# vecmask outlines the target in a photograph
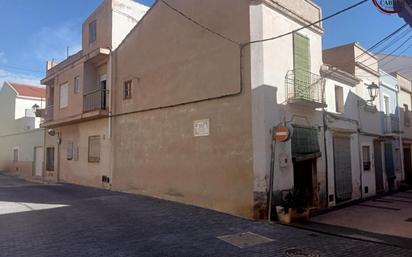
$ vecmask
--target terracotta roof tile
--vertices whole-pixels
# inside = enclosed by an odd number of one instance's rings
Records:
[[[17,92],[19,96],[31,97],[40,98],[46,98],[46,91],[45,87],[31,85],[16,83],[12,82],[8,82],[11,87],[13,87],[16,92]]]

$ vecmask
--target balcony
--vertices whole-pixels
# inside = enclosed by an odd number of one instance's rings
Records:
[[[100,89],[98,89],[85,94],[84,96],[83,109],[84,113],[90,112],[98,110],[106,110],[107,108],[107,100],[108,90]]]
[[[327,107],[324,95],[324,87],[321,76],[302,70],[290,70],[287,74],[285,80],[286,91],[286,95],[288,103],[293,104],[297,104],[315,109],[320,108]]]
[[[387,134],[396,133],[400,133],[399,117],[398,117],[395,115],[388,115],[384,114],[383,117],[383,123],[384,133]]]
[[[46,107],[44,114],[44,121],[47,122],[52,121],[54,116],[54,105],[50,105]]]
[[[108,90],[98,89],[100,90],[95,90],[88,93],[83,96],[83,108],[82,112],[76,114],[70,115],[65,114],[57,113],[57,117],[54,117],[53,112],[53,106],[47,107],[45,113],[45,122],[41,124],[41,127],[46,128],[51,128],[65,125],[69,125],[83,122],[101,118],[108,117],[108,107],[107,103],[108,94]]]

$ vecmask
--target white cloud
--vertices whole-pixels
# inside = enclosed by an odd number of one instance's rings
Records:
[[[25,83],[35,85],[40,85],[40,80],[42,79],[33,75],[18,73],[16,73],[0,69],[0,87],[3,85],[4,81],[10,81],[14,82]]]
[[[8,63],[8,61],[5,56],[5,53],[0,51],[0,64],[4,64]]]
[[[49,27],[49,26],[41,28],[37,33],[32,36],[31,41],[34,56],[39,60],[43,62],[53,59],[57,62],[59,62],[66,59],[67,50],[66,47],[69,47],[69,54],[71,55],[75,53],[81,49],[81,35],[82,27],[81,23],[77,22],[67,22],[60,25],[56,26]]]

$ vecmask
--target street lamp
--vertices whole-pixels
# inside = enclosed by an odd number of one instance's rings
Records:
[[[378,85],[376,85],[373,81],[373,83],[367,86],[367,90],[368,88],[369,95],[371,99],[369,102],[372,104],[378,95],[379,93],[379,89]]]
[[[35,111],[40,108],[40,106],[36,104],[35,103],[32,107],[33,112],[37,112]]]
[[[40,106],[36,104],[35,103],[32,107],[33,112],[35,117],[37,117],[37,111],[40,107]]]

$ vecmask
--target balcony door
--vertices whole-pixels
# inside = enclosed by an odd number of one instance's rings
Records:
[[[99,84],[101,92],[101,109],[104,110],[106,109],[106,101],[107,83],[107,77],[105,73],[104,75],[100,76],[100,80]]]
[[[294,92],[295,98],[305,99],[310,100],[311,98],[310,89],[311,81],[310,70],[311,72],[310,51],[310,42],[308,38],[298,33],[293,33],[293,44],[294,66]]]

